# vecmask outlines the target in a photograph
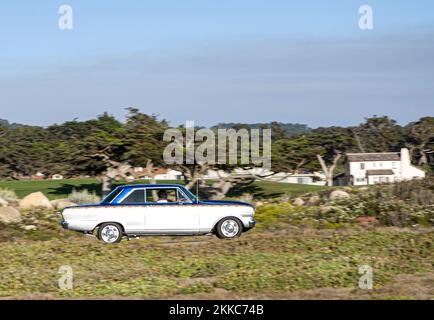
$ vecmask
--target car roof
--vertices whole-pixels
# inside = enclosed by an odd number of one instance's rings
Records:
[[[176,184],[133,184],[129,185],[124,185],[116,187],[118,188],[147,188],[151,187],[166,188],[183,187],[182,185]]]

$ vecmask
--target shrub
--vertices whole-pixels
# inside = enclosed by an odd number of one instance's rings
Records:
[[[292,205],[287,202],[276,204],[269,204],[261,206],[257,208],[255,216],[258,221],[258,228],[267,228],[278,225],[282,221],[288,222],[288,218],[290,214],[294,212]]]
[[[16,202],[19,200],[15,192],[9,189],[0,189],[0,197],[8,202]]]
[[[350,194],[350,198],[341,198],[331,201],[327,196],[328,191],[320,194],[321,200],[316,205],[292,207],[289,203],[268,204],[257,208],[256,215],[258,222],[258,227],[271,228],[282,223],[301,224],[307,224],[325,227],[333,227],[354,222],[356,218],[366,216],[375,217],[384,225],[401,227],[418,225],[429,226],[434,226],[434,177],[429,177],[424,179],[398,182],[393,184],[372,185],[367,188],[346,190]],[[306,194],[303,198],[308,199],[313,194]]]
[[[338,199],[334,201],[330,201],[328,205],[344,210],[350,216],[376,216],[384,225],[399,226],[409,226],[418,224],[427,225],[434,225],[434,177],[429,177],[424,179],[404,181],[391,184],[385,184],[375,185],[351,194],[350,198],[342,199]]]
[[[80,190],[73,189],[72,193],[68,196],[68,200],[69,200],[75,203],[82,204],[92,204],[99,203],[102,199],[98,196],[97,196],[95,192],[90,192],[86,189]]]

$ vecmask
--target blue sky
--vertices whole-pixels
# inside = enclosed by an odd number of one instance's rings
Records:
[[[75,118],[88,119],[107,111],[122,119],[128,106],[136,106],[146,113],[157,114],[176,125],[191,119],[204,126],[221,122],[260,122],[265,121],[300,122],[313,126],[358,124],[367,116],[387,114],[404,124],[426,115],[434,115],[434,1],[356,1],[350,0],[334,1],[232,0],[132,1],[27,1],[18,0],[0,3],[0,117],[15,122],[42,125],[61,122]],[[374,9],[374,31],[361,31],[358,27],[358,7],[365,3]],[[63,4],[71,5],[74,11],[74,30],[66,31],[58,29],[58,7]]]

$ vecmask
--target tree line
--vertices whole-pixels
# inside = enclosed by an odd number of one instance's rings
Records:
[[[9,125],[7,121],[0,121],[0,179],[19,179],[24,176],[30,176],[38,172],[46,174],[60,173],[67,177],[83,175],[101,177],[104,192],[108,192],[114,179],[124,178],[131,168],[137,166],[146,167],[151,179],[157,167],[167,167],[163,160],[163,151],[168,142],[163,141],[164,131],[170,127],[169,123],[153,115],[147,115],[134,108],[128,108],[126,119],[123,123],[107,113],[103,114],[92,120],[82,121],[75,120],[46,127],[13,124]],[[297,124],[293,125],[276,122],[260,124],[218,124],[211,129],[232,128],[238,130],[244,128],[272,128],[272,171],[292,174],[317,171],[322,170],[326,175],[328,184],[332,183],[333,175],[343,170],[346,152],[394,152],[403,147],[409,148],[414,163],[425,169],[428,173],[432,173],[434,168],[434,117],[425,117],[402,126],[387,116],[373,116],[356,126],[342,127],[334,126],[311,129],[306,126]],[[187,165],[174,164],[170,167],[182,172],[187,186],[192,187],[208,169],[222,170],[226,172],[233,172],[234,165],[211,165],[195,163]],[[258,176],[242,177],[230,175],[221,178],[210,186],[204,186],[208,191],[211,198],[222,198],[228,190],[239,184],[247,184],[264,177]]]

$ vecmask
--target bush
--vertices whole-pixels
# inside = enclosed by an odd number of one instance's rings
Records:
[[[321,198],[318,205],[313,205],[292,207],[289,203],[268,204],[257,208],[256,216],[259,228],[271,228],[282,223],[301,224],[307,224],[321,227],[332,226],[340,226],[344,224],[353,223],[357,217],[376,217],[383,225],[400,227],[420,225],[425,226],[434,226],[434,177],[429,177],[424,179],[398,182],[393,184],[372,185],[367,188],[346,190],[350,194],[350,198],[339,198],[332,201],[327,198],[328,191],[320,194]],[[303,198],[308,199],[313,194],[306,194]]]
[[[68,196],[68,200],[75,203],[82,204],[95,204],[101,202],[101,197],[97,196],[95,192],[91,192],[91,193],[86,189],[81,190],[79,191],[75,189],[73,189],[72,193]]]
[[[287,221],[290,214],[294,211],[292,205],[287,202],[276,204],[269,204],[261,206],[257,208],[255,216],[258,222],[258,228],[267,228],[278,225],[280,223],[278,222]]]
[[[344,210],[349,217],[364,216],[376,216],[384,225],[399,226],[410,226],[419,224],[426,225],[434,225],[434,177],[429,177],[424,179],[397,182],[392,184],[384,184],[371,186],[367,189],[360,190],[353,193],[348,199],[338,199],[327,204]]]
[[[0,189],[0,198],[1,198],[11,203],[16,202],[19,200],[15,192],[9,189]]]

